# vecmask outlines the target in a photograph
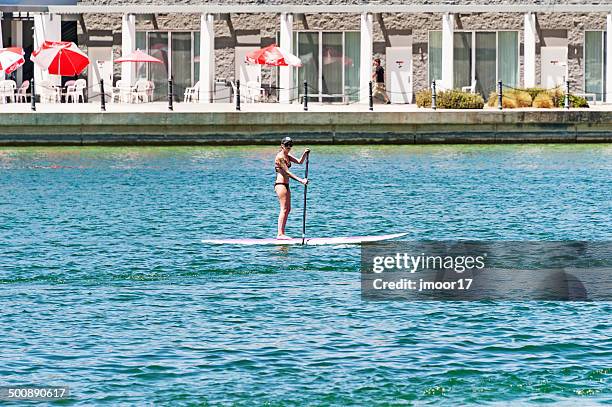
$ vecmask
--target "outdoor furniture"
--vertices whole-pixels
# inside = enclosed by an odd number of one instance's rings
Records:
[[[244,88],[245,89],[244,94],[247,102],[260,102],[265,100],[266,96],[265,89],[261,87],[260,83],[253,81],[249,81]]]
[[[199,101],[200,80],[192,87],[190,87],[186,88],[184,95],[184,102],[195,102]]]
[[[129,83],[123,80],[118,80],[115,87],[113,87],[111,98],[111,102],[129,103],[133,103],[135,99],[135,95],[133,87],[129,85]]]
[[[16,85],[15,81],[9,80],[2,80],[0,83],[0,103],[6,103],[6,99],[7,101],[15,103],[16,99],[15,91],[16,89]]]
[[[149,102],[149,81],[145,79],[139,79],[136,83],[134,89],[134,93],[133,102],[138,103],[145,102]]]
[[[465,86],[461,88],[462,92],[476,93],[477,80],[474,80],[470,86]]]
[[[61,88],[55,86],[48,81],[41,81],[39,85],[40,89],[40,99],[42,103],[59,103],[61,100]]]
[[[66,90],[66,102],[70,101],[73,103],[85,102],[85,96],[84,92],[86,88],[86,81],[83,79],[79,79],[73,82],[75,84],[67,85]]]
[[[27,80],[22,82],[22,84],[17,91],[16,100],[17,103],[27,103],[28,94],[27,92],[30,86],[30,81]]]

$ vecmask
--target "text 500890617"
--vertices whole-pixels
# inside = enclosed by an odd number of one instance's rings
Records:
[[[7,386],[3,387],[0,387],[0,400],[8,401],[13,400],[57,400],[69,398],[69,388],[65,386],[30,387],[24,386]]]

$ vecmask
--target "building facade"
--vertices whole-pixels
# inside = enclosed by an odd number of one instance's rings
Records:
[[[380,58],[386,70],[387,88],[394,103],[412,103],[416,92],[430,87],[433,80],[441,88],[462,88],[488,96],[500,80],[507,87],[562,87],[568,79],[573,91],[601,101],[612,101],[612,62],[608,63],[606,55],[612,55],[612,2],[591,0],[558,2],[530,1],[423,1],[371,3],[355,1],[286,2],[232,1],[219,3],[182,1],[145,4],[130,0],[118,1],[90,0],[71,5],[31,7],[2,6],[2,40],[4,46],[23,46],[27,54],[44,39],[76,41],[89,55],[93,62],[86,74],[93,88],[101,77],[113,83],[120,78],[131,83],[143,76],[155,82],[157,98],[165,97],[167,77],[173,76],[178,99],[186,88],[200,81],[202,102],[229,101],[230,93],[226,84],[239,80],[277,95],[281,103],[299,100],[306,80],[311,95],[323,102],[366,100],[374,58]],[[298,68],[276,68],[246,65],[244,54],[274,43],[299,56],[304,64]],[[113,64],[113,59],[138,48],[162,60],[164,64]],[[45,76],[29,63],[18,74],[18,81],[33,76],[40,80]]]

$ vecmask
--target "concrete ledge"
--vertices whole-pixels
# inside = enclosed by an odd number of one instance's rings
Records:
[[[612,110],[507,110],[503,111],[483,110],[474,111],[454,110],[433,111],[420,109],[409,111],[357,111],[303,112],[299,111],[267,112],[93,112],[66,113],[54,112],[0,114],[0,145],[168,145],[201,144],[220,145],[255,144],[277,144],[282,135],[291,134],[308,143],[333,144],[395,143],[410,144],[449,143],[493,143],[554,142],[566,143],[589,142],[612,142]]]

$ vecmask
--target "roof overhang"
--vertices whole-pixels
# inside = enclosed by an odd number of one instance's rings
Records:
[[[29,6],[0,6],[0,11],[10,12],[15,11],[44,12],[60,14],[192,14],[208,13],[217,14],[237,13],[246,14],[283,13],[306,14],[343,14],[380,13],[450,13],[459,14],[482,13],[586,13],[612,13],[612,4],[585,4],[513,5],[509,4],[495,5],[411,5],[407,4],[389,5],[380,4],[374,5],[257,5],[152,5],[139,4],[114,6],[104,5],[55,5],[33,7]]]

